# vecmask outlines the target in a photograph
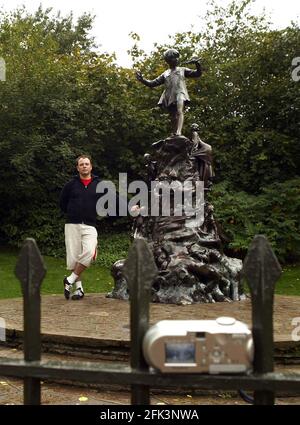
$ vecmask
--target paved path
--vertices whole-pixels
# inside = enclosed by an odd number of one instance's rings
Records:
[[[97,341],[102,340],[117,345],[121,343],[128,345],[130,340],[129,323],[129,303],[125,301],[105,298],[105,294],[87,294],[83,300],[77,301],[66,301],[62,295],[42,296],[42,334],[60,337],[66,336],[80,340],[82,338]],[[214,319],[220,316],[232,316],[251,325],[251,302],[249,298],[245,301],[228,303],[198,304],[180,306],[169,304],[151,304],[150,315],[151,324],[166,319]],[[276,343],[283,343],[291,341],[291,335],[293,328],[291,321],[295,317],[300,317],[300,297],[282,296],[275,296],[274,317],[274,338]],[[23,331],[23,305],[22,298],[0,300],[0,317],[5,320],[7,331]]]

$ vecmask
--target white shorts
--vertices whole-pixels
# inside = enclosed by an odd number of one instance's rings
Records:
[[[92,261],[96,258],[97,252],[97,231],[95,227],[83,224],[78,224],[67,223],[65,226],[65,239],[67,259],[67,270],[74,270],[76,263],[80,263],[86,267],[89,267]]]

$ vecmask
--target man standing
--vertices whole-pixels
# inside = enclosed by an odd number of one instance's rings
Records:
[[[70,298],[72,287],[75,283],[75,291],[70,299],[74,300],[81,300],[84,296],[84,292],[81,277],[84,270],[91,265],[92,260],[96,258],[97,248],[97,239],[96,220],[97,216],[96,209],[96,205],[99,195],[95,191],[100,178],[92,174],[92,162],[90,157],[86,155],[82,155],[77,158],[76,162],[77,170],[79,174],[66,184],[62,190],[60,197],[60,208],[66,214],[67,220],[65,226],[65,238],[67,262],[67,269],[71,271],[71,274],[63,279],[64,289],[64,295],[66,299]]]

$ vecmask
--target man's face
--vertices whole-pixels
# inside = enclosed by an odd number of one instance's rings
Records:
[[[83,158],[85,157],[81,158],[78,161],[77,169],[81,178],[87,179],[91,177],[92,166],[90,160],[87,158]]]

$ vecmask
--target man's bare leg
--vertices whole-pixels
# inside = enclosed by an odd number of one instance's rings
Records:
[[[73,273],[74,272],[77,276],[78,274],[78,278],[75,280],[80,280],[80,276],[82,272],[86,269],[86,266],[85,266],[80,263],[76,263]]]

